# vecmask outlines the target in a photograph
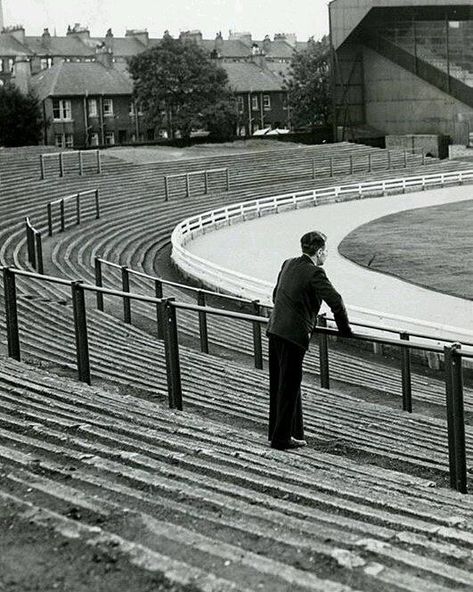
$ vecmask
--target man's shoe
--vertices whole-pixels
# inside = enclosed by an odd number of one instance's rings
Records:
[[[288,442],[271,442],[271,447],[275,449],[282,450],[287,450],[305,447],[307,444],[306,440],[302,440],[291,437]]]

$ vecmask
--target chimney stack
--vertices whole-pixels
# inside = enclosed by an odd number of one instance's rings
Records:
[[[149,35],[146,29],[142,30],[137,30],[133,29],[131,30],[127,30],[125,34],[125,37],[133,37],[143,44],[147,48],[149,44]]]
[[[101,64],[108,69],[113,68],[113,51],[106,47],[106,43],[102,42],[101,44],[97,45],[96,50],[96,61]]]
[[[29,60],[25,57],[19,56],[15,60],[13,81],[16,87],[25,95],[27,95],[30,89],[31,85],[31,69]]]

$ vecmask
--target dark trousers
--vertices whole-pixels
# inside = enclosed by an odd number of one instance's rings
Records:
[[[269,367],[270,389],[269,429],[268,438],[275,445],[287,443],[292,437],[299,439],[304,439],[303,419],[301,395],[302,366],[305,353],[304,349],[284,339],[274,335],[269,335]]]

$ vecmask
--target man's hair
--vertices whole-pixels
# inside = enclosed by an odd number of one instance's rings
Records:
[[[302,252],[310,256],[314,256],[319,249],[325,247],[326,240],[327,238],[325,234],[319,231],[311,231],[301,236],[301,244]]]

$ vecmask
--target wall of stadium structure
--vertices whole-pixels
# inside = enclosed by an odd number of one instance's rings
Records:
[[[453,143],[467,145],[473,141],[473,52],[469,51],[473,44],[473,2],[455,6],[447,2],[428,1],[418,5],[416,0],[386,0],[372,1],[334,0],[330,6],[334,77],[334,103],[339,138],[352,140],[363,137],[362,129],[371,130],[374,135],[383,136],[387,134],[447,134]]]

